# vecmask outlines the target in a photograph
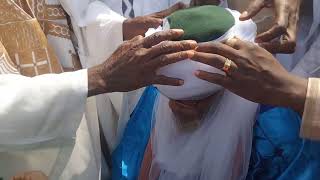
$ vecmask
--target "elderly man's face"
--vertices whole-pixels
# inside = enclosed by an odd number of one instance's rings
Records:
[[[217,95],[212,95],[202,100],[194,101],[180,101],[170,100],[169,105],[177,121],[178,125],[179,128],[183,130],[191,130],[198,127],[201,123],[202,119],[204,118],[206,114],[209,110],[216,96]]]

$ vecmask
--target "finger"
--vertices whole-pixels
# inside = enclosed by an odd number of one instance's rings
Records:
[[[143,36],[139,35],[137,36],[136,36],[133,38],[129,40],[124,42],[122,45],[123,46],[126,48],[129,48],[134,47],[139,45],[143,42],[144,38]]]
[[[195,72],[195,76],[198,77],[198,78],[209,82],[212,83],[220,85],[223,87],[227,88],[231,82],[231,79],[227,76],[225,76],[220,74],[207,72],[205,71],[204,71],[199,70]]]
[[[145,27],[146,25],[145,29],[152,28],[157,28],[161,25],[163,24],[163,20],[159,18],[156,18],[152,17],[150,18],[149,18],[146,20]]]
[[[151,48],[153,46],[158,44],[163,41],[176,40],[180,38],[184,33],[184,31],[180,29],[171,29],[173,30],[168,30],[155,33],[150,36],[149,36],[143,39],[142,46],[146,48]]]
[[[14,178],[13,176],[11,180],[19,180],[20,178],[20,176],[14,176]]]
[[[154,46],[150,49],[147,50],[149,51],[147,55],[149,59],[165,54],[189,50],[194,50],[197,46],[197,42],[192,40],[186,40],[182,41],[166,41],[162,42],[159,44]]]
[[[196,61],[199,62],[203,63],[216,68],[222,70],[227,60],[225,57],[215,54],[206,53],[196,52],[194,56],[191,59]],[[238,67],[235,63],[235,62],[232,61],[231,65],[228,71],[228,74],[231,75],[235,72]]]
[[[146,65],[146,68],[154,69],[158,69],[167,65],[175,63],[183,60],[190,59],[194,56],[195,52],[191,50],[187,51],[183,51],[170,54],[163,55],[158,57],[151,61]]]
[[[168,16],[174,12],[178,10],[183,9],[187,7],[184,3],[180,2],[179,2],[175,4],[169,8],[165,10],[151,14],[151,16],[159,18],[164,18]]]
[[[176,78],[169,77],[162,75],[158,75],[154,78],[153,83],[153,84],[162,85],[177,86],[182,86],[184,83],[184,81],[180,79]]]
[[[226,57],[230,59],[237,59],[239,56],[239,51],[225,44],[217,42],[205,42],[207,43],[202,43],[198,44],[198,46],[196,50],[198,52],[203,52],[217,54]]]
[[[196,52],[193,57],[192,60],[203,63],[209,65],[218,69],[222,69],[226,60],[226,58],[222,56],[215,54],[206,53],[200,52]]]
[[[275,41],[266,43],[261,43],[258,45],[264,48],[271,53],[275,54],[277,53],[281,53],[290,54],[295,52],[296,44],[294,41]]]
[[[265,3],[264,0],[252,0],[249,5],[246,11],[244,11],[241,15],[239,19],[243,21],[243,20],[247,20],[253,17],[258,13],[265,7]]]
[[[242,48],[250,47],[255,44],[252,43],[247,41],[243,41],[235,37],[236,38],[227,39],[229,40],[224,41],[225,44],[237,50],[240,50]]]
[[[277,24],[275,25],[270,29],[268,31],[264,32],[257,36],[255,40],[257,43],[268,42],[276,38],[278,38],[282,35],[286,33],[287,29],[287,27],[280,25]]]

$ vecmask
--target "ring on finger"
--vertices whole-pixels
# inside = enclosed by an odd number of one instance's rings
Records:
[[[232,66],[232,61],[230,59],[226,58],[226,60],[222,69],[228,76],[230,74],[231,64]]]

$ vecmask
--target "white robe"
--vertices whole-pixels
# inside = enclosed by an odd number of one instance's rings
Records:
[[[18,173],[34,170],[41,170],[52,179],[56,180],[61,179],[65,180],[75,179],[80,180],[95,179],[99,179],[100,165],[100,154],[99,129],[96,112],[89,109],[93,107],[92,99],[87,101],[88,82],[87,79],[87,70],[82,70],[71,73],[55,74],[42,75],[32,78],[12,74],[4,75],[0,75],[0,142],[0,178],[6,179]],[[84,115],[85,110],[89,112]]]
[[[71,17],[72,24],[79,43],[79,53],[82,64],[86,67],[90,67],[103,62],[110,56],[123,41],[122,24],[125,19],[122,12],[122,0],[60,0],[63,7]],[[123,131],[129,118],[141,95],[142,95],[143,89],[127,93],[113,93],[106,95],[101,95],[97,97],[97,105],[99,117],[106,139],[112,152],[114,150],[121,139]],[[178,2],[180,0],[134,0],[133,6],[136,17],[137,16],[145,15],[163,10]],[[189,3],[189,0],[184,0],[185,3]]]

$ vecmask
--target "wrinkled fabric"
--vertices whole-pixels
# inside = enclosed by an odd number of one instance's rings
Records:
[[[274,179],[281,180],[310,180],[317,179],[320,175],[320,143],[318,142],[301,139],[299,136],[299,132],[301,123],[301,118],[299,114],[288,108],[273,107],[267,106],[262,106],[255,125],[253,145],[249,170],[247,180],[257,180],[255,179],[264,180]]]
[[[112,155],[113,163],[112,175],[112,179],[117,180],[123,179],[130,180],[134,180],[138,178],[146,146],[149,140],[150,134],[152,127],[153,111],[156,100],[158,96],[158,92],[156,88],[152,87],[146,88],[129,120],[120,143],[115,150]]]
[[[47,174],[51,179],[72,179],[62,177],[62,173],[74,173],[68,167],[72,157],[77,157],[80,161],[77,151],[73,149],[79,146],[83,143],[79,137],[82,133],[79,129],[89,116],[83,116],[86,109],[88,85],[87,74],[87,70],[82,70],[77,72],[58,74],[50,74],[38,76],[30,78],[19,75],[7,74],[9,75],[0,75],[0,97],[1,101],[0,108],[0,122],[1,126],[0,135],[0,177],[7,179],[18,173],[34,170],[41,170]],[[92,162],[91,166],[97,167],[96,171],[96,176],[90,176],[94,178],[99,176],[98,167],[92,159],[87,159],[88,162]],[[84,166],[86,169],[88,164],[79,163],[78,166],[73,166],[78,170],[78,174],[82,174],[79,167]],[[81,152],[92,151],[97,147],[92,143],[91,146]],[[93,152],[89,155],[95,156]]]
[[[244,179],[246,175],[250,157],[251,150],[252,130],[257,109],[257,105],[233,94],[227,91],[215,99],[212,103],[209,111],[198,128],[191,131],[181,131],[177,126],[176,120],[168,104],[169,99],[161,95],[155,107],[155,121],[154,134],[151,139],[153,155],[153,160],[150,175],[150,179],[155,179],[190,180],[199,179],[203,180],[220,179],[232,180],[235,179]]]

